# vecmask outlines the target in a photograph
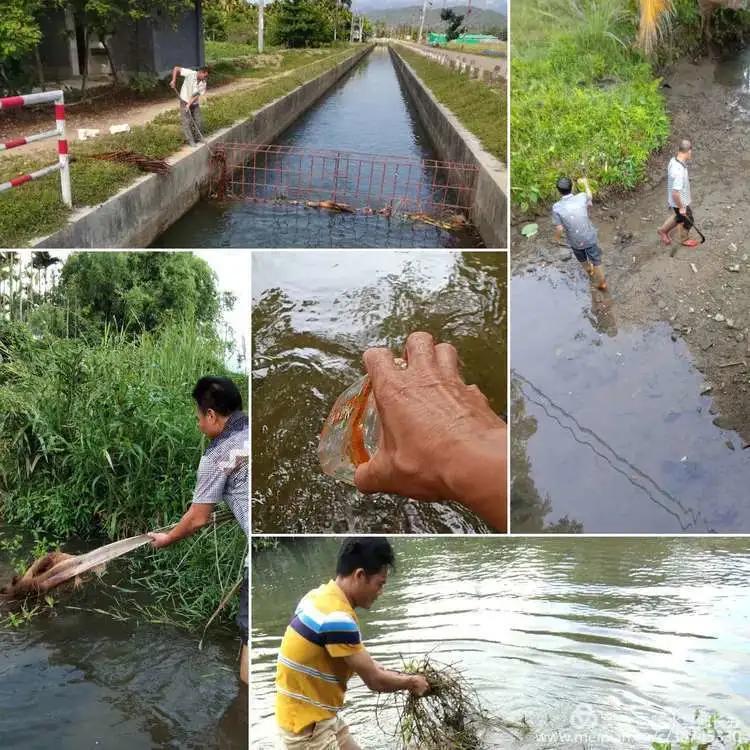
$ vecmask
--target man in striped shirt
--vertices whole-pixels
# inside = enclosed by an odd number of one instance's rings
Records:
[[[225,502],[246,535],[249,533],[249,499],[248,476],[249,452],[249,423],[247,415],[242,411],[243,401],[239,389],[228,377],[203,377],[197,383],[192,394],[196,404],[198,427],[210,440],[198,467],[196,484],[191,505],[176,525],[167,533],[150,532],[152,546],[156,548],[166,547],[195,533],[210,522],[217,502]],[[240,594],[240,608],[236,619],[243,641],[241,656],[240,679],[247,685],[249,666],[247,648],[249,607],[247,566],[245,568]]]
[[[339,554],[335,579],[309,592],[300,602],[282,640],[277,665],[276,717],[284,747],[290,750],[359,750],[346,725],[337,715],[344,702],[348,681],[356,672],[372,692],[410,691],[414,695],[422,697],[430,688],[422,675],[407,675],[389,671],[373,660],[362,643],[355,607],[370,609],[380,594],[394,563],[394,553],[387,539],[359,537],[345,540]]]

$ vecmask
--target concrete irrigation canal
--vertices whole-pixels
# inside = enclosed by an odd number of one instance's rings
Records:
[[[506,171],[429,91],[398,53],[398,45],[364,47],[337,65],[254,113],[253,117],[208,137],[207,144],[195,150],[183,149],[172,161],[169,175],[149,175],[69,223],[65,229],[42,240],[41,245],[93,247],[130,246],[193,247],[506,247]]]

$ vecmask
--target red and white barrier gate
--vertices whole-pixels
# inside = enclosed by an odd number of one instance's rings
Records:
[[[61,90],[52,91],[4,98],[0,98],[0,110],[8,109],[47,103],[54,103],[55,111],[56,129],[22,138],[14,139],[0,144],[0,151],[19,147],[37,141],[57,137],[58,141],[58,163],[54,164],[31,173],[14,178],[9,181],[0,183],[0,193],[44,176],[56,171],[60,172],[62,199],[66,206],[72,209],[72,199],[68,147],[68,143],[65,133],[65,117],[64,94]]]

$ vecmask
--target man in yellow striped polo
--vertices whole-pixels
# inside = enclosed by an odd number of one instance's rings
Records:
[[[289,750],[359,750],[346,725],[337,715],[343,704],[348,681],[356,673],[373,692],[409,691],[416,696],[423,696],[430,688],[422,675],[406,675],[387,670],[372,659],[362,643],[355,608],[369,609],[380,595],[395,561],[394,551],[385,538],[356,537],[345,540],[339,553],[335,579],[309,592],[300,602],[282,640],[277,666],[276,716],[284,746]]]

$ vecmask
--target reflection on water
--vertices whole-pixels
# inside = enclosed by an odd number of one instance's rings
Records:
[[[336,397],[363,373],[362,352],[370,346],[387,346],[400,352],[409,333],[415,330],[427,330],[438,340],[455,344],[460,355],[466,382],[478,384],[497,413],[506,414],[506,258],[504,253],[450,253],[446,252],[372,253],[355,252],[255,253],[253,262],[253,525],[264,532],[356,531],[480,531],[486,528],[468,512],[447,504],[421,504],[390,496],[368,497],[322,474],[317,459],[318,435]]]
[[[91,610],[111,607],[112,599],[102,593],[101,584],[90,583],[78,593],[55,592],[55,612],[42,614],[16,630],[0,625],[0,747],[4,750],[78,750],[99,747],[109,750],[172,749],[245,750],[247,746],[247,692],[238,690],[238,639],[216,632],[209,635],[202,651],[198,651],[198,636],[171,627],[120,621]],[[7,560],[0,554],[0,583],[13,576]],[[0,603],[0,620],[8,611]]]
[[[717,711],[728,722],[743,723],[750,734],[750,641],[747,627],[750,616],[750,541],[721,539],[443,539],[394,539],[398,568],[373,610],[360,616],[367,649],[383,664],[395,669],[405,659],[433,650],[439,660],[461,664],[492,715],[518,721],[524,716],[535,731],[520,744],[501,733],[486,740],[492,748],[647,748],[653,740],[685,738],[694,724],[694,710]],[[339,540],[282,540],[278,549],[259,552],[254,558],[252,714],[251,737],[254,748],[271,748],[275,731],[273,712],[275,660],[279,642],[299,597],[333,575]],[[387,748],[396,746],[377,725],[373,714],[377,698],[354,678],[343,715],[363,748]],[[586,734],[587,741],[565,739]],[[385,716],[386,730],[393,718]]]
[[[645,329],[617,329],[612,305],[600,310],[601,299],[589,296],[587,280],[552,269],[512,277],[512,303],[514,327],[512,411],[512,530],[519,531],[645,532],[650,533],[734,531],[750,529],[750,512],[746,489],[750,476],[750,452],[742,450],[743,442],[736,433],[716,427],[710,412],[711,398],[700,395],[704,382],[681,338],[673,342],[669,325],[659,324]]]
[[[238,201],[202,201],[159,238],[155,246],[164,247],[381,247],[482,247],[477,235],[462,232],[449,232],[422,224],[375,216],[356,216],[300,207]],[[306,149],[337,149],[363,154],[405,157],[418,160],[438,158],[412,104],[401,86],[387,49],[379,46],[278,138],[275,143]]]

